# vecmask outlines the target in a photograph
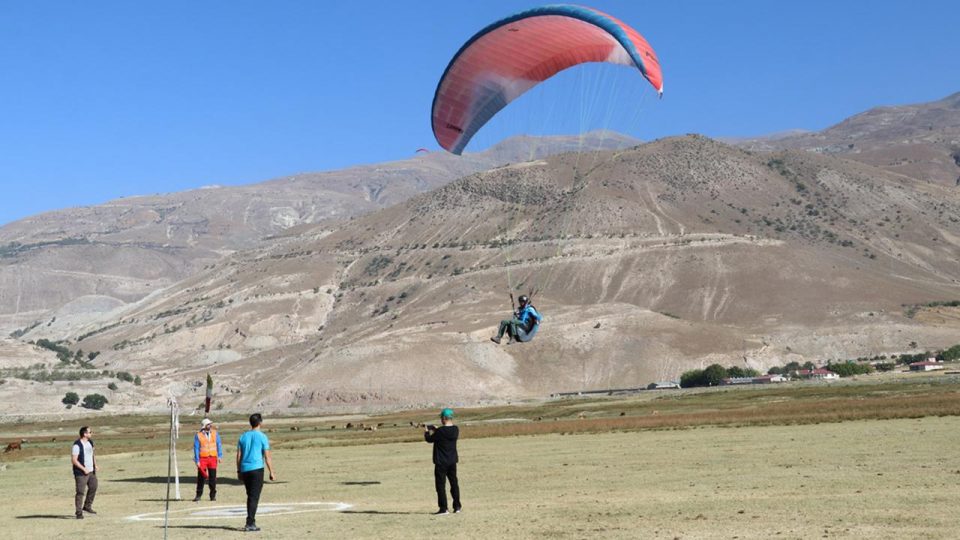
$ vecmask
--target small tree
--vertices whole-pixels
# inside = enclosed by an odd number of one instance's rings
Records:
[[[91,394],[84,397],[81,406],[88,409],[98,410],[103,408],[108,402],[108,399],[104,396],[100,394]]]
[[[108,385],[108,389],[112,391],[114,391],[118,390],[118,387],[116,383],[114,382],[110,382]]]
[[[755,377],[759,376],[759,372],[754,369],[750,368],[744,368],[737,366],[734,366],[727,368],[727,376],[731,378],[736,378]]]
[[[680,385],[684,388],[688,388],[698,386],[702,386],[703,370],[695,369],[682,373],[680,380]]]
[[[140,386],[142,383],[141,377],[138,375],[134,377],[133,385]]]
[[[718,364],[712,364],[705,369],[703,374],[705,381],[708,386],[716,386],[720,384],[722,380],[728,377],[726,368]]]
[[[63,404],[71,406],[79,403],[80,399],[78,394],[74,392],[67,392],[63,398],[62,401]]]

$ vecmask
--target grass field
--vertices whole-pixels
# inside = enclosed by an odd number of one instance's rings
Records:
[[[909,382],[735,390],[550,402],[463,411],[460,475],[465,513],[436,518],[430,449],[409,421],[430,420],[435,411],[400,412],[371,420],[384,425],[374,433],[341,429],[348,419],[267,418],[280,481],[266,484],[261,503],[343,502],[352,505],[346,512],[321,511],[259,517],[264,538],[894,538],[960,538],[960,520],[954,511],[960,492],[960,384],[950,378]],[[0,526],[32,538],[70,538],[163,537],[162,521],[130,521],[130,515],[163,512],[166,464],[163,418],[116,417],[99,419],[100,491],[95,505],[100,514],[81,521],[72,518],[72,485],[66,453],[75,425],[40,424],[2,427],[4,438],[16,433],[33,440],[23,454],[5,455],[0,480],[8,496]],[[170,538],[216,538],[233,536],[244,518],[204,519],[188,516],[195,509],[243,505],[244,493],[227,466],[218,503],[173,501]],[[189,500],[193,494],[189,450],[193,426],[186,426],[181,441],[182,495]],[[225,446],[233,444],[242,425],[236,417],[224,425]]]

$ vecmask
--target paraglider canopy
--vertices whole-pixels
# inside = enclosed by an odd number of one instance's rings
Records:
[[[441,147],[455,154],[460,155],[475,133],[505,106],[539,83],[568,68],[588,62],[604,62],[636,67],[661,95],[663,86],[660,64],[652,48],[637,31],[605,13],[587,7],[568,5],[551,5],[522,12],[487,26],[464,44],[450,62],[441,78],[435,93],[432,109],[432,125],[434,134]]]

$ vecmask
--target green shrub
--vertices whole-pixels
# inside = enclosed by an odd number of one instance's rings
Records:
[[[718,364],[714,364],[703,370],[697,369],[685,372],[681,376],[680,384],[683,388],[706,386],[715,386],[720,384],[722,380],[728,377],[727,369]]]
[[[91,394],[84,397],[81,406],[88,409],[98,410],[103,408],[108,402],[108,399],[104,396],[100,394]]]
[[[71,406],[79,403],[80,399],[78,394],[74,392],[67,392],[63,398],[62,403],[66,405]]]
[[[688,388],[698,386],[705,386],[702,384],[703,378],[703,370],[695,369],[682,373],[680,380],[680,385],[684,388]]]
[[[872,365],[864,363],[863,364],[851,361],[848,361],[840,363],[827,365],[826,369],[835,373],[841,377],[845,377],[862,374],[868,374],[874,372],[874,368]]]
[[[113,391],[117,391],[118,389],[117,383],[111,382],[107,386],[109,390]]]

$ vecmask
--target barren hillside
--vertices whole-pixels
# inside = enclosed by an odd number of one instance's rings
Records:
[[[806,152],[754,153],[695,136],[661,140],[632,149],[599,154],[587,160],[568,154],[477,173],[389,208],[348,220],[333,232],[322,226],[302,226],[276,237],[268,247],[235,254],[136,304],[119,307],[107,318],[78,325],[67,316],[29,331],[23,338],[67,338],[71,348],[103,351],[93,363],[143,375],[146,389],[135,400],[159,405],[167,391],[200,401],[199,383],[209,370],[218,382],[218,397],[228,407],[326,407],[415,404],[520,398],[567,390],[636,386],[677,377],[682,370],[717,362],[763,368],[792,360],[815,361],[920,350],[955,344],[960,326],[954,313],[918,316],[903,306],[960,298],[960,197],[953,188],[917,181],[860,163]],[[488,340],[498,320],[509,314],[508,292],[529,292],[547,319],[537,339],[528,345],[495,346]],[[119,395],[115,406],[136,406],[133,398]]]
[[[839,155],[921,180],[960,188],[960,92],[935,102],[901,106],[878,107],[854,116],[820,132],[749,139],[737,141],[740,145],[756,150],[802,149],[819,153]]]
[[[619,135],[599,132],[580,137],[515,138],[483,152],[459,157],[442,152],[422,154],[407,160],[321,173],[308,173],[247,186],[206,188],[180,193],[129,197],[94,206],[60,210],[28,218],[0,227],[0,331],[4,334],[42,320],[46,322],[64,305],[78,300],[94,309],[98,304],[83,301],[84,297],[109,297],[123,303],[134,301],[195,273],[233,251],[261,246],[264,238],[306,224],[334,221],[391,205],[471,173],[514,161],[521,161],[578,148],[618,148],[635,145],[638,141]],[[103,313],[95,309],[89,315],[98,317]]]

